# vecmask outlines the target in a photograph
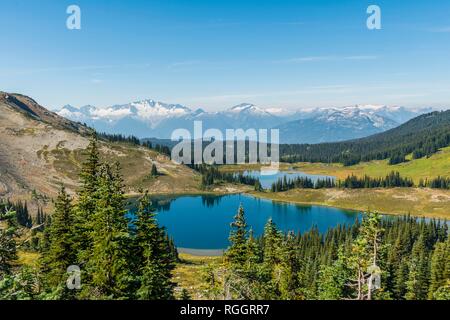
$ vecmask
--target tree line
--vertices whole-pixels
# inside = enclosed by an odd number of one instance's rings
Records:
[[[279,178],[276,182],[272,183],[270,190],[273,192],[281,192],[289,190],[298,188],[303,189],[314,189],[331,188],[335,188],[336,186],[334,179],[330,178],[320,178],[315,181],[308,177],[297,177],[292,179],[288,179],[286,175],[282,178]]]
[[[29,212],[27,202],[17,201],[18,202],[13,202],[8,199],[6,200],[0,200],[0,214],[5,214],[7,210],[15,213],[18,225],[28,228],[31,228],[33,224],[33,220]],[[40,214],[40,209],[38,209],[38,213]],[[39,221],[36,222],[39,224]]]
[[[259,179],[241,172],[221,172],[216,165],[200,164],[196,164],[192,165],[187,165],[191,168],[198,172],[202,175],[201,185],[204,189],[214,185],[215,183],[220,182],[236,183],[254,186],[256,190],[261,190],[261,185]]]
[[[353,300],[392,299],[401,300],[450,299],[450,243],[447,224],[439,221],[401,217],[386,219],[375,213],[365,214],[362,221],[358,221],[352,226],[336,226],[321,235],[316,227],[302,234],[286,233],[280,232],[272,220],[267,221],[262,237],[255,237],[245,218],[244,210],[241,206],[231,225],[230,246],[225,254],[225,262],[218,270],[212,270],[207,267],[204,271],[204,278],[208,285],[209,298],[220,299],[286,299]]]
[[[161,144],[153,144],[151,141],[147,140],[141,142],[141,140],[135,136],[131,135],[126,136],[121,134],[109,134],[104,132],[97,134],[99,139],[105,140],[111,142],[118,142],[127,143],[138,146],[143,146],[149,149],[154,150],[165,155],[170,156],[171,152],[169,147]]]
[[[450,178],[449,178],[438,176],[437,178],[431,179],[430,180],[426,179],[425,180],[421,179],[419,182],[419,187],[427,187],[435,189],[450,189]]]
[[[271,192],[281,192],[297,188],[306,189],[340,188],[354,189],[369,188],[383,188],[406,187],[414,187],[414,182],[409,178],[404,178],[400,176],[399,172],[395,172],[393,171],[384,178],[372,178],[366,175],[360,178],[354,175],[350,175],[345,179],[336,181],[331,178],[320,178],[315,181],[308,177],[297,177],[293,179],[288,179],[285,175],[283,178],[279,178],[276,182],[271,185]]]

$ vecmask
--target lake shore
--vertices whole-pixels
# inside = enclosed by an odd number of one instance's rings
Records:
[[[179,254],[185,254],[198,257],[219,257],[224,255],[225,249],[201,249],[181,248],[177,248]]]

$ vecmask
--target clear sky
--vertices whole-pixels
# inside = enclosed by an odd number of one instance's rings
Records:
[[[57,108],[65,104],[108,106],[147,98],[211,110],[227,108],[239,103],[248,102],[264,107],[282,107],[293,108],[363,104],[390,104],[412,106],[450,106],[450,1],[402,0],[337,0],[284,1],[210,0],[206,1],[66,0],[0,0],[0,90],[23,93],[31,96],[47,107]],[[370,30],[366,27],[367,7],[371,4],[379,5],[382,13],[382,30]],[[81,9],[81,30],[66,29],[67,7],[76,3]]]

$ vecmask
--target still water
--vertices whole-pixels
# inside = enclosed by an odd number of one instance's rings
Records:
[[[259,179],[262,187],[265,189],[271,188],[272,184],[285,177],[286,176],[287,180],[292,180],[299,177],[305,177],[310,178],[314,183],[319,179],[329,178],[333,180],[336,178],[329,176],[317,175],[307,174],[302,172],[296,171],[279,171],[275,173],[271,174],[261,175],[260,171],[252,170],[242,172],[244,175],[251,176]]]
[[[360,214],[351,211],[328,207],[299,205],[286,203],[274,202],[270,200],[256,198],[248,195],[238,194],[237,195],[215,196],[186,196],[157,198],[151,199],[156,210],[159,224],[166,228],[170,236],[174,238],[176,245],[181,248],[204,249],[224,249],[229,245],[228,238],[230,230],[230,225],[241,203],[245,210],[247,223],[253,230],[256,235],[261,235],[264,227],[269,218],[273,219],[279,229],[283,231],[305,232],[316,226],[320,232],[324,232],[329,228],[345,224],[353,224],[356,220],[361,218]]]

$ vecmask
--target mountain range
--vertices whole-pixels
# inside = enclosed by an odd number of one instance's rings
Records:
[[[194,110],[179,104],[171,104],[149,100],[145,100],[131,103],[101,108],[89,105],[77,108],[71,105],[67,105],[58,110],[57,114],[73,121],[84,123],[100,132],[125,134],[145,138],[153,137],[163,139],[170,138],[173,131],[179,128],[185,128],[192,132],[193,128],[193,121],[203,121],[203,130],[214,128],[221,130],[243,128],[268,129],[275,128],[280,130],[280,137],[281,143],[311,143],[334,142],[364,137],[391,129],[419,115],[432,111],[432,108],[411,108],[381,105],[360,105],[336,108],[317,108],[293,110],[288,110],[280,108],[272,108],[264,109],[249,103],[240,104],[223,111],[209,112],[199,109]]]

